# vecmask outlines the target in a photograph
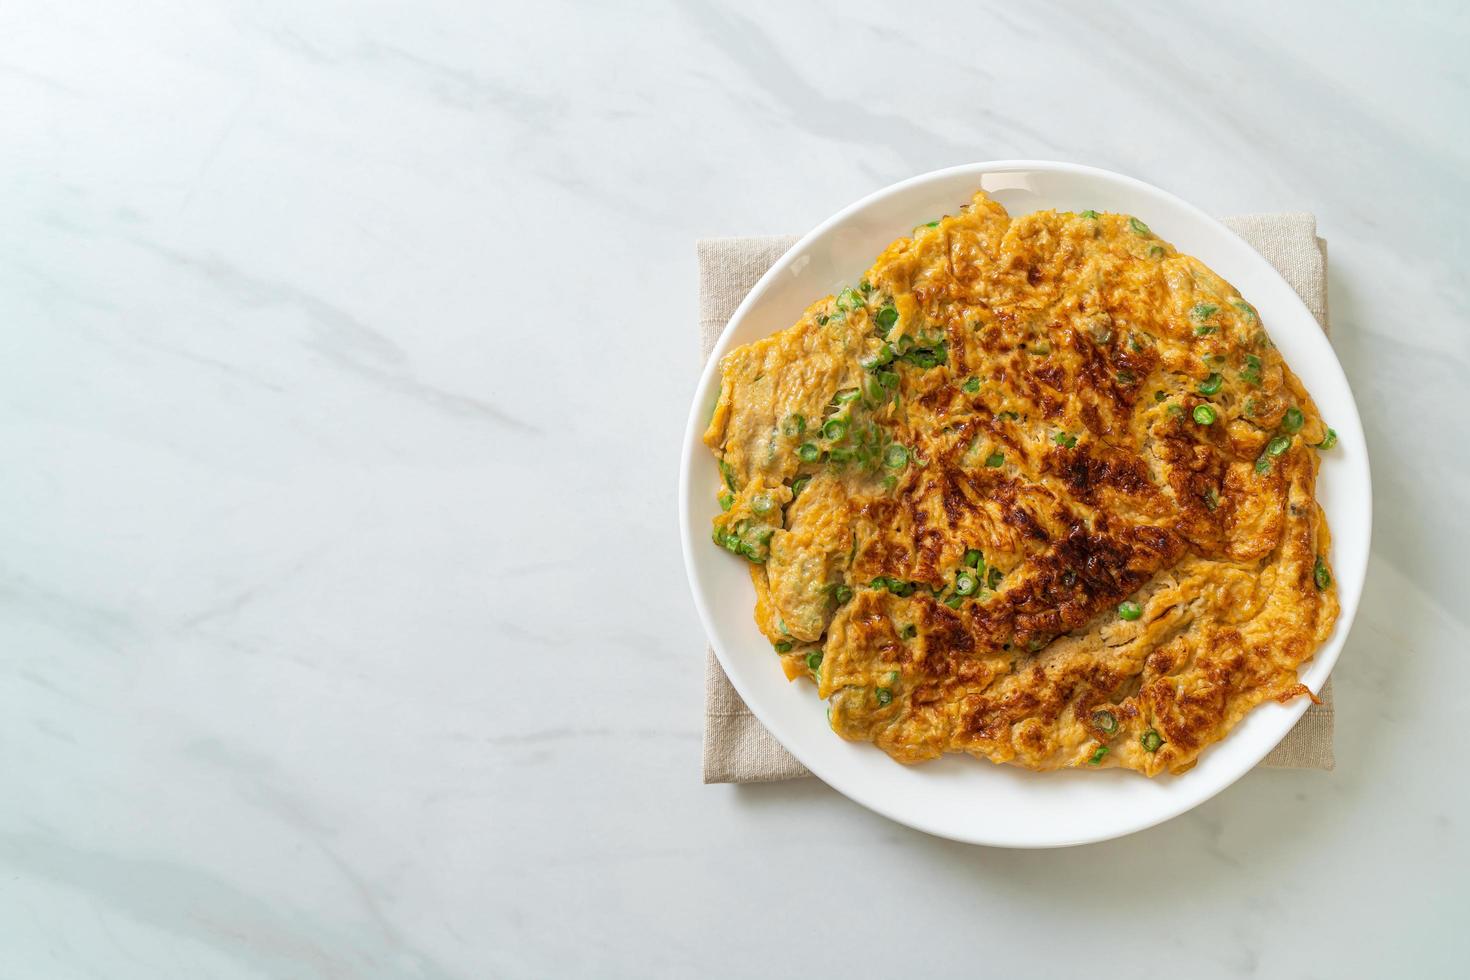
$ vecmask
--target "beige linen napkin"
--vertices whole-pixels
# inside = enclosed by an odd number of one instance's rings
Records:
[[[705,783],[769,782],[811,775],[808,770],[776,741],[750,711],[727,678],[712,651],[707,651],[703,776]],[[706,358],[727,321],[754,284],[797,239],[793,236],[706,239],[698,242],[700,323],[702,356]],[[1315,216],[1307,213],[1253,215],[1224,219],[1224,223],[1259,251],[1298,293],[1325,330],[1328,325],[1326,301],[1326,243],[1316,236]],[[1331,770],[1334,766],[1332,693],[1330,679],[1321,692],[1322,703],[1311,705],[1290,733],[1261,763],[1266,767]]]

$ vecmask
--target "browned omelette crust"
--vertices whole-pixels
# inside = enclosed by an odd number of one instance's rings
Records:
[[[1148,774],[1183,771],[1261,701],[1303,695],[1296,671],[1330,632],[1339,608],[1326,561],[1328,530],[1314,495],[1317,450],[1329,429],[1264,332],[1255,312],[1230,285],[1126,215],[1040,212],[1013,220],[982,192],[963,210],[890,245],[857,288],[813,304],[795,326],[726,355],[721,393],[704,441],[718,454],[729,488],[715,524],[715,541],[752,561],[759,626],[776,646],[789,677],[815,676],[834,730],[845,738],[870,740],[902,762],[920,762],[953,750],[1036,769],[1121,765]],[[1125,600],[1142,607],[1135,621],[1119,616]]]

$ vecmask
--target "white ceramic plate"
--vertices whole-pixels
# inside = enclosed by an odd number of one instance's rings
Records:
[[[1318,492],[1333,534],[1331,557],[1342,610],[1335,631],[1302,673],[1303,683],[1318,692],[1338,657],[1358,607],[1368,559],[1371,518],[1370,476],[1360,419],[1344,373],[1321,329],[1295,292],[1260,255],[1219,222],[1178,198],[1137,180],[1097,169],[1052,162],[1009,161],[968,165],[922,175],[887,188],[851,205],[806,235],[770,269],[736,311],[715,347],[693,399],[683,447],[679,508],[685,560],[696,605],[724,669],[750,708],[780,742],[819,778],[857,802],[908,826],[955,840],[1009,847],[1062,846],[1106,839],[1143,829],[1186,811],[1218,793],[1258,763],[1284,736],[1308,707],[1306,699],[1256,708],[1224,741],[1204,751],[1196,768],[1179,777],[1145,778],[1126,770],[1033,772],[958,755],[913,767],[899,765],[870,744],[844,742],[826,724],[824,705],[805,682],[789,683],[752,617],[754,597],[744,562],[710,544],[719,478],[714,459],[700,440],[719,390],[718,359],[730,349],[792,325],[809,303],[858,280],[885,246],[924,221],[956,210],[982,187],[1016,217],[1040,209],[1113,211],[1138,216],[1159,236],[1206,263],[1256,306],[1271,337],[1339,435],[1338,448],[1324,454]]]

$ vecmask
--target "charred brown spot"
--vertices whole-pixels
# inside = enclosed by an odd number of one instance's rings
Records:
[[[1110,431],[1110,427],[1105,424],[1096,406],[1089,402],[1082,405],[1079,414],[1086,429],[1091,433],[1099,435],[1105,434]]]
[[[1035,368],[1032,373],[1035,377],[1053,389],[1060,391],[1067,387],[1067,374],[1064,368],[1058,364],[1045,364]]]
[[[916,564],[913,577],[918,581],[937,582],[940,578],[938,571],[940,557],[947,537],[944,532],[936,528],[930,528],[919,533],[915,540]]]
[[[1058,446],[1049,452],[1043,464],[1043,471],[1058,476],[1078,499],[1094,505],[1099,497],[1099,492],[1105,488],[1127,495],[1136,495],[1155,492],[1146,465],[1137,457],[1109,451],[1106,455],[1095,454],[1084,447],[1066,448]]]
[[[1082,625],[1104,607],[1113,605],[1134,592],[1165,563],[1172,563],[1182,551],[1183,543],[1162,528],[1130,528],[1118,533],[1096,533],[1079,522],[1072,525],[1067,536],[1029,562],[1031,574],[1017,587],[1002,596],[1014,612],[1013,620],[1017,635],[1033,636],[1066,632]]]
[[[917,405],[937,415],[942,414],[954,398],[956,390],[953,386],[947,386],[921,394],[915,401]]]
[[[1175,657],[1172,651],[1167,648],[1160,648],[1151,653],[1146,660],[1146,666],[1151,673],[1162,675],[1172,672],[1175,666]]]
[[[944,696],[944,690],[939,683],[925,683],[915,687],[910,696],[910,703],[916,706],[927,706],[940,702]]]
[[[943,481],[942,500],[948,522],[951,527],[958,526],[962,517],[974,509],[962,489],[957,474],[952,472],[945,472],[942,476]]]
[[[1225,535],[1225,525],[1232,517],[1236,496],[1225,492],[1226,460],[1217,448],[1196,442],[1187,428],[1166,433],[1155,444],[1155,452],[1167,466],[1167,480],[1174,493],[1175,505],[1178,511],[1177,531],[1202,553],[1208,555],[1218,554]]]
[[[986,697],[977,698],[966,719],[965,726],[968,733],[985,739],[998,739],[1013,723],[1014,719],[1032,715],[1039,705],[1039,700],[1034,690],[1023,688],[1009,691],[999,699]]]
[[[967,658],[977,652],[976,638],[965,625],[961,618],[947,607],[932,601],[925,601],[924,608],[926,654],[938,664],[950,663],[956,656]]]
[[[1045,529],[1026,506],[1012,502],[1003,510],[1003,519],[1009,524],[1016,527],[1032,539],[1043,542],[1051,540]]]

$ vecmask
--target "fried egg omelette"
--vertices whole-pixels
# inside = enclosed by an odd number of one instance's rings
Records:
[[[1119,214],[1038,212],[1016,219],[981,191],[963,208],[890,244],[859,284],[812,304],[795,325],[725,356],[720,394],[705,436],[724,478],[712,540],[751,564],[756,620],[791,679],[811,678],[840,737],[873,742],[900,762],[917,763],[954,751],[1033,769],[1126,767],[1145,774],[1184,771],[1260,702],[1310,696],[1296,672],[1331,631],[1339,608],[1328,561],[1329,531],[1314,494],[1319,455],[1337,440],[1272,344],[1252,306],[1204,264],[1161,241],[1137,218]]]

